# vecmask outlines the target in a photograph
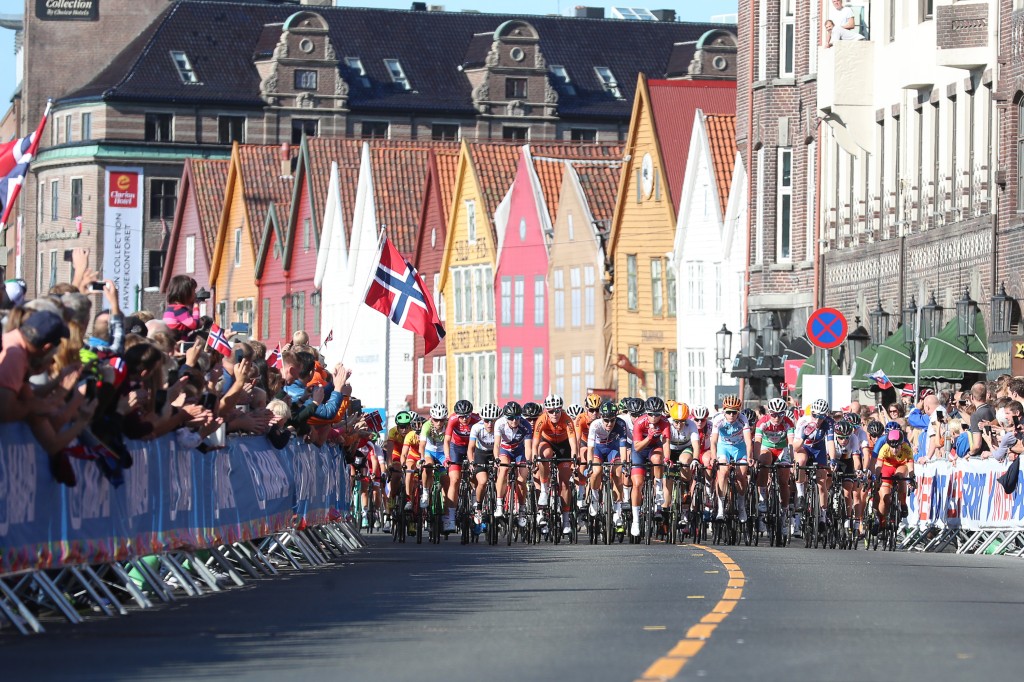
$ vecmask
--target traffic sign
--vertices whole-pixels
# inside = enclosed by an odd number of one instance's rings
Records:
[[[816,347],[827,350],[836,348],[845,341],[848,329],[848,324],[844,315],[836,309],[827,307],[817,309],[810,315],[806,327],[807,338]]]

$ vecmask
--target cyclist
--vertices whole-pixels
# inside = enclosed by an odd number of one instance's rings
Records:
[[[474,508],[474,523],[478,525],[482,523],[481,503],[485,492],[488,479],[488,464],[493,461],[496,441],[495,432],[495,424],[500,414],[500,410],[496,404],[485,404],[480,411],[480,419],[471,429],[468,451],[469,463],[473,465],[476,481]]]
[[[603,400],[598,395],[591,393],[585,399],[582,413],[574,421],[579,447],[579,463],[577,469],[577,480],[585,484],[588,478],[587,471],[587,465],[590,460],[588,443],[589,427],[599,416],[599,409]],[[585,489],[577,492],[582,493],[578,498],[578,508],[586,507],[586,496]]]
[[[895,428],[887,431],[885,439],[879,453],[878,460],[874,467],[879,480],[878,525],[870,530],[874,534],[884,527],[888,505],[892,503],[891,496],[892,481],[894,476],[909,476],[912,486],[916,487],[914,480],[914,468],[913,451],[901,428]],[[900,481],[898,493],[902,518],[906,513],[907,481]]]
[[[603,484],[604,464],[612,465],[625,461],[628,453],[629,434],[627,424],[617,415],[618,409],[614,402],[605,402],[599,408],[600,418],[590,423],[587,439],[587,449],[590,454],[591,467],[590,486],[591,491],[590,516],[597,516],[600,508],[600,493]],[[623,476],[621,467],[609,466],[609,473],[613,489],[613,524],[618,525],[622,523],[621,508],[623,497]]]
[[[433,476],[437,475],[442,477],[442,488],[447,490],[448,480],[447,466],[448,461],[445,455],[444,443],[446,427],[448,422],[448,413],[447,406],[442,403],[438,403],[431,406],[430,413],[430,419],[424,423],[420,435],[423,457],[421,507],[426,508],[429,503],[428,495],[433,485]],[[455,508],[446,502],[446,512],[444,522],[444,530],[450,532],[455,530]]]
[[[423,418],[417,414],[410,413],[412,419],[409,430],[403,442],[401,461],[406,471],[405,478],[405,486],[406,496],[405,511],[412,511],[415,491],[414,484],[417,480],[416,473],[420,466],[421,454],[421,446],[419,432],[423,425]]]
[[[447,492],[448,502],[452,510],[457,509],[459,486],[462,474],[462,465],[467,456],[470,436],[472,428],[481,418],[473,412],[473,404],[467,400],[458,400],[454,406],[454,414],[449,419],[446,427],[443,448],[449,471],[449,486]]]
[[[830,475],[828,463],[835,458],[834,439],[834,423],[831,416],[828,402],[822,398],[812,402],[809,414],[800,418],[796,425],[795,434],[794,451],[797,463],[802,467],[812,460],[818,465],[817,478],[819,493],[819,524],[824,523]],[[802,509],[805,494],[806,473],[800,470],[797,485],[797,509]],[[799,535],[800,513],[794,515],[794,535]]]
[[[854,508],[853,487],[856,478],[856,472],[861,469],[862,457],[860,438],[856,435],[854,426],[847,418],[835,422],[834,429],[834,446],[835,458],[831,463],[835,468],[834,475],[842,477],[843,485],[843,492],[847,506],[852,516]],[[851,524],[848,518],[844,523],[848,530]]]
[[[643,414],[644,401],[635,397],[628,397],[620,401],[620,413],[619,417],[625,422],[629,433],[628,449],[631,453],[633,449],[633,441],[632,437],[634,424],[636,419]],[[624,494],[625,498],[632,499],[632,484],[631,477],[628,477],[623,474]]]
[[[864,428],[860,414],[854,410],[843,417],[853,426],[854,430],[850,440],[855,454],[859,455],[859,466],[856,472],[856,478],[854,486],[854,507],[852,511],[854,528],[858,531],[858,535],[862,535],[861,521],[863,516],[865,497],[866,493],[862,486],[856,484],[856,480],[860,480],[865,472],[870,470],[870,463],[872,456],[872,443],[865,428]]]
[[[359,440],[356,445],[356,453],[352,467],[353,476],[362,476],[362,483],[360,497],[361,518],[360,523],[362,528],[369,528],[368,508],[370,495],[373,495],[375,505],[380,505],[380,484],[383,456],[377,441],[377,436],[376,432],[370,432],[366,437]],[[375,519],[375,527],[380,527],[380,522]]]
[[[576,483],[576,509],[581,510],[586,506],[585,483],[586,479],[585,472],[586,465],[581,448],[585,445],[585,437],[581,436],[579,428],[579,421],[585,414],[585,410],[583,406],[576,403],[569,405],[566,409],[566,413],[572,421],[576,431],[576,435],[578,459],[575,462],[575,470],[574,474]]]
[[[508,465],[514,463],[533,462],[532,438],[533,427],[523,416],[523,409],[516,401],[509,401],[502,410],[502,415],[495,424],[495,455],[501,464]],[[500,466],[498,470],[496,489],[497,496],[495,516],[502,517],[504,513],[503,505],[509,478],[509,466]],[[523,468],[517,468],[516,485],[518,489],[520,501],[526,498],[526,474]],[[520,526],[526,526],[525,505],[520,504],[518,517]]]
[[[665,404],[661,397],[651,396],[644,404],[646,414],[636,417],[633,424],[633,449],[631,463],[631,503],[633,515],[630,534],[635,537],[640,535],[640,508],[642,500],[642,488],[645,476],[645,465],[650,462],[656,486],[656,499],[652,501],[656,507],[660,507],[663,499],[662,464],[670,455],[671,428],[669,422],[664,418]]]
[[[786,469],[778,474],[778,478],[782,512],[787,515],[790,510],[790,485],[792,458],[792,449],[796,424],[788,417],[789,408],[782,398],[772,398],[767,405],[767,414],[759,419],[754,427],[753,446],[753,456],[762,466],[758,475],[758,511],[763,514],[766,510],[766,498],[769,475],[769,467],[774,464]],[[788,519],[783,519],[783,528],[788,529]]]
[[[533,440],[533,449],[535,456],[548,460],[553,459],[558,467],[558,477],[561,497],[564,504],[563,510],[571,509],[570,488],[571,480],[571,463],[577,460],[577,442],[574,424],[563,409],[564,402],[560,396],[552,394],[544,399],[544,412],[538,419],[534,427]],[[548,504],[550,473],[550,462],[541,462],[539,467],[540,489],[539,506],[544,507]],[[571,530],[568,511],[562,511],[562,534],[569,534]],[[544,524],[543,514],[538,512],[538,522]]]
[[[395,425],[388,431],[383,448],[384,453],[390,453],[390,461],[387,473],[389,484],[389,491],[388,496],[389,508],[393,508],[398,494],[399,486],[403,484],[402,470],[403,458],[403,452],[405,440],[412,428],[412,413],[402,410],[395,415]],[[383,532],[390,532],[390,527],[386,524]]]
[[[669,405],[670,431],[670,447],[669,462],[679,466],[679,472],[683,505],[683,516],[681,520],[684,525],[688,522],[687,513],[689,506],[689,499],[692,483],[692,464],[695,452],[699,453],[700,443],[698,427],[695,421],[691,418],[689,406],[684,402],[673,402]],[[665,493],[665,502],[671,501],[674,482],[669,476],[666,480]]]
[[[731,468],[736,465],[737,501],[740,522],[746,522],[747,518],[745,499],[747,483],[748,452],[752,451],[752,439],[750,425],[745,416],[740,413],[741,401],[735,394],[723,397],[723,409],[712,419],[711,448],[712,456],[718,463],[717,487],[718,495],[717,520],[725,520],[725,502],[728,492],[728,475]]]

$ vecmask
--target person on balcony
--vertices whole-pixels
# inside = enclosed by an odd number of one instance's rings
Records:
[[[864,36],[856,29],[854,14],[852,8],[843,5],[843,0],[832,0],[833,7],[830,19],[825,21],[826,38],[825,43],[826,47],[833,47],[834,41],[843,40],[849,40],[853,41],[864,40]]]

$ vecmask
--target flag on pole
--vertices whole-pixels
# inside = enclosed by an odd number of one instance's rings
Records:
[[[882,370],[877,370],[876,372],[869,374],[865,374],[864,376],[875,381],[877,387],[882,390],[893,388],[893,384]]]
[[[206,346],[226,357],[231,353],[231,347],[223,330],[217,324],[212,324],[207,339]]]
[[[278,345],[272,350],[267,358],[268,366],[281,370],[283,367],[283,359],[280,344],[276,344]]]
[[[37,151],[42,134],[52,106],[52,101],[48,101],[45,110],[36,130],[28,137],[14,140],[0,146],[0,213],[0,235],[6,228],[7,222],[16,199],[24,182],[31,161]]]
[[[416,269],[404,258],[389,239],[385,238],[373,279],[365,299],[366,304],[390,318],[392,322],[424,338],[425,352],[430,353],[445,335],[445,331],[439,320],[433,301]]]
[[[323,342],[323,345],[325,345],[333,340],[333,329],[331,329],[326,337]]]
[[[915,397],[916,393],[914,385],[910,383],[906,383],[903,387],[900,392],[902,397]]]

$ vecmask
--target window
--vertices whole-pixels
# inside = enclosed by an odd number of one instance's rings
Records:
[[[254,301],[251,297],[244,299],[239,299],[235,301],[235,322],[241,323],[249,325],[250,333],[253,327],[253,309]]]
[[[304,292],[299,292],[292,295],[292,322],[295,330],[305,330],[305,320],[304,316],[305,310],[305,296]]]
[[[435,273],[433,277],[433,300],[440,321],[445,321],[446,317],[444,297],[439,285],[440,279],[440,273]]]
[[[387,67],[391,80],[403,90],[410,90],[411,88],[408,79],[400,62],[396,59],[384,59],[385,66]]]
[[[523,352],[522,348],[515,348],[513,351],[512,388],[513,396],[522,397],[523,359]]]
[[[526,141],[529,137],[529,128],[520,126],[503,126],[502,131],[503,140],[508,141]]]
[[[316,137],[318,134],[318,120],[314,119],[292,119],[291,124],[292,128],[291,143],[296,145],[300,144],[303,136],[310,137]]]
[[[554,388],[554,393],[561,396],[565,396],[565,363],[564,358],[556,358],[554,362],[554,376],[553,380]],[[540,392],[536,395],[540,396]]]
[[[794,71],[795,47],[794,0],[781,0],[781,26],[779,68],[779,77],[793,77]]]
[[[706,401],[705,395],[704,350],[687,350],[687,384],[689,388],[690,400],[691,404],[700,404]]]
[[[757,195],[755,210],[755,264],[759,264],[763,263],[764,237],[764,160],[765,148],[762,146],[757,152],[757,164],[756,175]]]
[[[567,227],[568,237],[569,241],[574,241],[574,226],[572,213],[568,213],[567,218]]]
[[[463,320],[464,323],[473,323],[473,301],[472,278],[472,269],[466,269],[462,276]]]
[[[581,272],[579,267],[575,267],[570,270],[570,303],[571,325],[574,328],[579,328],[582,323],[582,289]]]
[[[527,99],[527,78],[519,78],[507,77],[505,80],[505,95],[506,99]]]
[[[92,139],[91,124],[91,113],[82,113],[81,118],[81,134],[80,136],[82,140],[88,140]]]
[[[50,205],[51,221],[56,221],[58,218],[59,194],[59,180],[52,180],[50,183],[51,192],[50,197]]]
[[[72,142],[72,117],[73,116],[69,115],[64,118],[65,124],[65,142]]]
[[[570,138],[572,142],[593,143],[597,143],[597,131],[594,129],[581,129],[575,128],[570,130]]]
[[[714,289],[714,312],[718,313],[722,311],[723,295],[723,271],[722,264],[718,263],[713,265]]]
[[[453,279],[453,286],[455,294],[454,299],[454,321],[456,325],[462,324],[464,317],[463,312],[462,289],[462,273],[461,269],[454,269],[452,273]]]
[[[173,219],[175,211],[176,202],[177,180],[155,179],[150,181],[150,219]]]
[[[370,82],[368,78],[363,64],[359,57],[345,57],[345,65],[354,72],[358,78],[360,85],[365,88],[370,88]]]
[[[654,258],[650,262],[652,302],[652,313],[657,316],[663,315],[663,298],[664,296],[662,278],[662,262],[660,258]],[[663,395],[659,393],[656,395]]]
[[[501,352],[501,359],[502,363],[501,370],[501,392],[503,396],[508,396],[511,386],[511,349],[504,348]]]
[[[667,316],[673,319],[676,315],[677,292],[675,267],[670,266],[666,268],[666,285],[667,307]]]
[[[195,235],[186,236],[185,245],[185,274],[191,274],[195,272]]]
[[[704,308],[704,277],[703,262],[689,261],[687,264],[688,294],[688,307],[690,312],[703,312]]]
[[[265,340],[269,340],[270,334],[270,326],[271,302],[269,298],[264,298],[262,302],[261,329],[261,339]]]
[[[474,309],[474,318],[475,322],[480,323],[484,322],[485,318],[484,306],[480,305],[483,297],[483,282],[482,273],[479,268],[473,268],[472,271]]]
[[[544,352],[542,348],[535,348],[533,356],[533,389],[532,396],[539,400],[546,392],[546,388],[543,381],[544,369]]]
[[[604,66],[595,66],[594,69],[605,91],[610,93],[617,99],[623,99],[623,97],[617,81],[609,68]]]
[[[146,141],[157,142],[168,142],[172,141],[172,127],[173,115],[164,113],[147,113],[145,116],[145,128],[144,133]]]
[[[823,40],[823,29],[819,20],[819,3],[812,1],[809,5],[808,36],[808,73],[813,74],[817,72],[817,55],[819,46]]]
[[[306,253],[310,250],[311,242],[311,218],[307,217],[303,219],[303,248]]]
[[[762,0],[758,5],[758,17],[757,40],[758,57],[757,58],[758,65],[757,80],[762,81],[766,80],[767,76],[768,10],[768,1]]]
[[[245,126],[246,118],[243,116],[218,116],[218,143],[223,144],[229,144],[236,142],[241,144],[245,142]]]
[[[544,325],[545,311],[545,278],[542,276],[535,276],[534,297],[534,322],[535,326],[540,327]]]
[[[310,305],[312,316],[310,332],[314,335],[319,335],[321,332],[321,310],[322,296],[321,292],[317,291],[310,294]]]
[[[417,359],[417,406],[426,406],[432,404],[431,393],[431,386],[430,375],[424,372],[424,365],[425,359],[421,357]]]
[[[1018,122],[1017,131],[1017,208],[1018,212],[1024,211],[1024,97],[1018,102],[1017,109]]]
[[[317,90],[318,74],[316,70],[311,70],[299,69],[294,72],[294,86],[296,90],[306,90],[313,91]]]
[[[494,323],[494,297],[493,274],[491,266],[487,265],[455,267],[451,268],[454,286],[456,324],[489,323]]]
[[[584,354],[584,391],[589,392],[591,389],[596,388],[595,365],[595,358],[592,353]]]
[[[931,20],[934,16],[934,0],[919,0],[921,21]]]
[[[565,325],[565,304],[564,281],[564,271],[561,269],[556,269],[553,274],[554,284],[554,297],[553,301],[554,311],[554,325],[556,329],[562,329]]]
[[[552,65],[549,67],[552,78],[556,87],[566,94],[571,95],[576,95],[575,88],[565,67],[561,65]]]
[[[512,293],[512,282],[511,277],[503,276],[500,283],[501,305],[501,323],[504,325],[511,325]]]
[[[177,69],[179,76],[183,83],[198,83],[199,81],[195,73],[192,65],[186,53],[181,51],[171,51],[170,55]]]
[[[524,276],[516,276],[514,282],[514,324],[521,327],[524,323],[525,287]]]
[[[664,363],[665,351],[660,349],[654,351],[654,375],[655,395],[661,396],[666,395]]]
[[[234,265],[238,267],[241,263],[241,247],[242,227],[237,227],[234,232]]]
[[[222,300],[217,302],[217,317],[216,319],[220,321],[220,326],[227,326],[228,323],[227,318],[227,306],[228,304],[226,300]]]
[[[446,357],[442,356],[435,356],[433,359],[433,393],[432,402],[446,402]]]
[[[470,244],[475,244],[477,236],[475,205],[475,200],[465,200],[465,206],[467,225],[467,238]]]
[[[639,382],[638,378],[635,374],[629,373],[628,376],[628,391],[630,396],[635,396],[639,394]],[[634,346],[629,346],[627,352],[628,361],[635,367],[639,367],[638,347]]]
[[[667,389],[668,392],[673,395],[677,393],[676,385],[677,383],[677,355],[676,351],[670,350],[668,353],[668,366]]]
[[[364,139],[387,139],[389,135],[389,123],[385,121],[361,121],[361,137]]]
[[[74,220],[82,216],[83,208],[83,180],[80,178],[71,178],[71,205],[70,218]]]
[[[458,391],[457,395],[460,399],[467,398],[471,393],[471,389],[468,383],[467,378],[466,366],[468,365],[468,358],[459,354],[456,358],[456,376]]]
[[[571,394],[568,402],[575,403],[582,403],[582,360],[580,355],[573,355],[571,358]]]
[[[149,250],[148,257],[148,287],[159,287],[161,282],[165,259],[165,252],[161,250]]]
[[[584,326],[591,327],[595,325],[595,301],[596,293],[595,270],[594,266],[585,266],[584,271]]]
[[[778,181],[777,190],[778,194],[777,221],[777,262],[792,261],[792,149],[784,149],[780,148],[778,160]]]
[[[638,284],[637,261],[635,253],[627,255],[627,304],[628,310],[633,311],[638,310]],[[630,395],[636,395],[632,391]]]
[[[437,141],[458,141],[460,138],[460,128],[459,124],[433,123],[431,129],[431,139]]]
[[[52,289],[57,283],[57,267],[58,269],[57,260],[57,250],[50,250],[50,260],[49,283],[48,289]]]
[[[813,141],[807,145],[807,153],[806,202],[806,223],[805,246],[806,254],[804,260],[809,262],[813,260],[815,255],[815,241],[817,229],[815,208],[816,204],[816,175],[815,171],[816,159],[816,143]],[[886,217],[882,216],[880,220],[884,221]],[[879,149],[885,149],[883,144]]]

